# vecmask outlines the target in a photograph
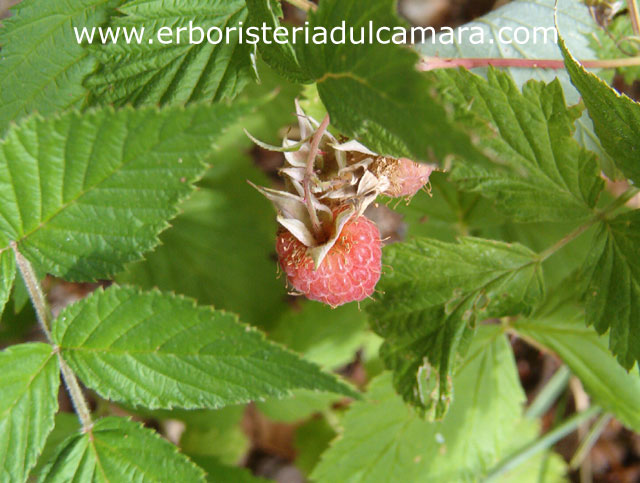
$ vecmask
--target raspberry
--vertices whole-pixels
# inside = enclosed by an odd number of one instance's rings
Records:
[[[405,197],[410,198],[416,194],[429,180],[430,174],[434,171],[434,166],[418,163],[406,158],[392,159],[384,158],[373,166],[374,171],[379,175],[384,175],[388,178],[390,185],[384,192],[385,195],[392,197]]]
[[[379,230],[375,224],[364,216],[359,216],[350,220],[345,224],[339,237],[318,268],[314,270],[314,264],[307,247],[286,230],[281,231],[277,238],[276,247],[280,265],[286,274],[290,284],[309,299],[322,302],[334,307],[350,302],[363,300],[372,294],[381,274],[381,243]]]

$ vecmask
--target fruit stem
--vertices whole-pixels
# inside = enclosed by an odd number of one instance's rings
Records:
[[[314,175],[315,160],[318,153],[320,142],[329,124],[330,120],[329,113],[325,117],[312,138],[310,147],[306,162],[306,167],[304,181],[305,201],[316,239],[320,238],[322,234],[322,228],[313,203],[311,188],[311,180]]]
[[[491,66],[498,67],[529,68],[558,69],[564,69],[565,65],[563,60],[555,59],[534,59],[512,58],[455,58],[423,57],[418,66],[418,70],[424,71],[428,71],[436,69],[441,69],[463,67],[469,69]],[[614,68],[634,66],[640,66],[640,56],[626,58],[597,60],[586,60],[580,62],[586,68]]]

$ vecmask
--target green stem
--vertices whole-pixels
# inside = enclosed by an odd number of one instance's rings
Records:
[[[49,342],[53,343],[50,330],[52,316],[37,276],[31,264],[20,252],[16,243],[12,241],[10,245],[14,253],[16,262],[27,289],[36,313],[38,321]]]
[[[640,36],[640,10],[637,0],[628,0],[627,4],[628,4],[630,18],[632,23],[633,30],[636,36]]]
[[[605,219],[613,212],[625,204],[640,192],[639,188],[632,187],[630,188],[617,198],[609,205],[597,213],[583,225],[582,225],[564,237],[555,244],[539,254],[539,259],[542,263],[544,261],[554,254],[560,249],[578,237],[596,223]]]
[[[40,283],[34,270],[31,264],[20,252],[16,243],[12,241],[10,245],[14,252],[17,265],[27,288],[30,298],[35,309],[37,318],[44,333],[49,343],[55,347],[63,378],[71,398],[72,403],[76,411],[84,432],[90,431],[93,425],[89,408],[85,398],[75,375],[62,356],[59,349],[54,343],[51,333],[51,324],[53,317]]]
[[[74,372],[68,365],[59,352],[58,353],[58,359],[60,364],[62,375],[76,413],[82,426],[82,431],[86,433],[92,430],[93,424],[89,407]]]
[[[536,419],[542,416],[555,402],[559,396],[565,389],[568,383],[571,373],[569,369],[566,365],[562,365],[555,373],[536,397],[525,413],[525,417],[531,419]]]
[[[572,458],[569,466],[573,470],[577,469],[582,463],[584,459],[588,454],[604,430],[611,419],[612,415],[608,413],[604,413],[595,422],[589,432],[580,445]]]
[[[317,9],[317,5],[308,0],[284,0],[288,3],[306,12],[311,11],[309,10],[314,11]]]
[[[525,446],[500,462],[488,473],[484,481],[485,482],[493,481],[504,474],[515,468],[530,458],[543,451],[551,447],[557,442],[575,430],[584,422],[590,419],[602,410],[598,407],[594,406],[580,413],[576,413],[570,418],[541,437]]]

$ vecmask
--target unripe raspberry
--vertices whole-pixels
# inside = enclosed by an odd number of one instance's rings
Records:
[[[280,265],[285,273],[290,284],[309,299],[319,301],[335,307],[349,302],[363,300],[372,294],[381,274],[381,243],[379,230],[375,224],[364,216],[358,216],[348,221],[344,226],[340,235],[323,260],[318,268],[314,270],[314,264],[307,247],[286,230],[281,231],[277,238],[276,247]]]
[[[406,197],[410,198],[414,195],[428,183],[430,175],[434,170],[434,166],[415,162],[407,158],[401,158],[397,159],[389,158],[383,158],[372,165],[372,169],[378,176],[385,175],[389,182],[389,187],[382,193],[388,196],[396,198],[399,197]]]

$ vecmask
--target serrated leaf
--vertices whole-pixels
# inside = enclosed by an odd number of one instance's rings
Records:
[[[42,482],[84,481],[99,482],[120,481],[124,482],[165,481],[169,478],[185,482],[205,482],[205,472],[180,454],[175,446],[163,439],[156,433],[138,423],[121,418],[108,417],[95,422],[92,429],[88,433],[74,435],[63,443],[52,460],[44,469],[38,480]]]
[[[108,277],[121,269],[126,262],[138,259],[157,244],[157,235],[168,226],[167,221],[177,214],[176,205],[192,191],[192,184],[206,170],[203,161],[228,122],[233,120],[245,108],[219,105],[158,110],[154,108],[113,110],[106,108],[82,114],[69,112],[47,120],[34,115],[12,129],[0,144],[0,229],[2,233],[0,254],[9,251],[8,240],[16,241],[22,254],[33,263],[38,271],[47,272],[69,280],[91,280]]]
[[[441,482],[479,480],[486,471],[507,449],[515,424],[519,420],[524,397],[509,344],[499,327],[486,326],[481,328],[470,349],[470,356],[454,377],[457,396],[443,422],[432,423],[424,420],[394,393],[389,372],[372,380],[366,400],[353,403],[343,420],[343,430],[312,473],[312,479],[321,483],[332,481],[375,482],[386,481]]]
[[[451,398],[451,376],[457,352],[464,352],[476,321],[526,312],[538,301],[543,291],[542,273],[535,254],[521,245],[464,237],[459,243],[447,243],[425,239],[419,239],[386,247],[384,263],[394,268],[381,279],[379,300],[367,307],[374,330],[386,340],[381,349],[381,355],[387,366],[394,371],[394,385],[405,400],[419,407],[435,411],[436,418],[443,417]]]
[[[26,480],[32,467],[36,464],[37,458],[44,446],[48,435],[54,427],[54,416],[58,408],[58,387],[60,382],[58,360],[52,346],[41,343],[13,345],[0,353],[0,431],[0,480],[4,481],[21,482]]]
[[[445,32],[437,35],[416,47],[422,55],[447,58],[497,58],[562,59],[555,40],[554,9],[556,0],[514,0],[473,21],[454,29],[453,33]],[[558,7],[558,20],[562,31],[567,33],[567,39],[573,51],[581,58],[589,59],[594,57],[587,38],[588,33],[597,31],[599,27],[582,0],[562,0]],[[569,77],[565,70],[515,67],[505,69],[520,87],[533,78],[549,83],[557,78],[562,85],[566,99],[571,104],[578,103],[580,95],[572,85]],[[585,147],[600,155],[604,153],[593,131],[593,127],[586,113],[577,122],[576,139]],[[513,39],[516,28],[520,39],[526,34],[530,39],[537,38],[524,44],[516,43],[507,44],[498,37],[499,32],[508,41]],[[484,75],[486,69],[480,68],[473,71]],[[481,31],[483,42],[478,42],[480,35]],[[544,40],[545,32],[548,40]]]
[[[54,322],[52,334],[63,355],[84,383],[106,398],[150,408],[214,408],[272,396],[285,396],[293,389],[304,388],[358,396],[349,386],[277,345],[266,341],[260,332],[238,322],[236,315],[195,305],[193,300],[155,292],[142,292],[133,288],[116,286],[104,291],[97,291],[89,297],[65,309]]]
[[[14,255],[12,251],[8,250],[0,251],[0,314],[2,314],[5,306],[11,294],[13,284],[16,274],[16,268]],[[0,241],[2,237],[0,234]]]
[[[265,40],[258,43],[257,47],[263,60],[278,73],[286,78],[296,82],[309,82],[310,80],[303,72],[301,67],[297,59],[295,50],[290,42],[283,43],[283,38],[279,37],[277,42],[273,34],[276,29],[283,30],[279,20],[283,15],[282,8],[278,0],[246,0],[247,6],[249,13],[248,25],[261,28],[263,24],[271,28],[271,30],[266,31],[264,35]]]
[[[121,0],[82,0],[62,2],[52,2],[32,0],[25,0],[12,8],[13,17],[3,20],[4,28],[0,29],[0,44],[2,48],[0,59],[0,135],[6,130],[10,122],[36,110],[43,115],[82,105],[88,93],[82,85],[82,79],[96,68],[97,62],[88,56],[85,47],[78,43],[73,29],[94,28],[104,23],[113,9]]]
[[[247,18],[247,11],[244,0],[198,0],[187,2],[176,0],[130,0],[118,9],[124,16],[114,18],[111,23],[112,28],[128,29],[137,28],[140,34],[144,27],[144,37],[141,43],[134,41],[128,44],[121,39],[117,44],[97,45],[91,50],[101,63],[100,69],[86,80],[93,94],[94,102],[119,106],[130,103],[135,106],[146,104],[181,104],[202,100],[214,102],[235,97],[251,78],[251,67],[249,45],[239,43],[237,27]],[[208,31],[215,27],[222,30],[223,37],[218,44],[210,43],[206,37]],[[189,42],[189,27],[202,29],[203,41],[198,44]],[[228,42],[225,37],[227,27],[236,27]],[[201,38],[200,30],[192,33],[194,42]],[[218,39],[217,30],[211,32],[212,42]],[[165,31],[162,41],[173,41],[164,45],[158,35]],[[182,35],[178,44],[176,35]],[[182,34],[177,31],[184,27]]]
[[[560,44],[565,60],[565,64],[574,84],[581,94],[590,116],[594,123],[595,130],[604,148],[611,156],[615,164],[625,175],[636,183],[640,183],[640,104],[632,100],[624,94],[619,94],[596,76],[586,71],[575,59],[567,49],[564,39],[560,38]]]
[[[79,431],[81,427],[77,415],[71,412],[58,412],[55,416],[55,424],[53,429],[49,434],[44,447],[39,457],[36,465],[31,472],[30,479],[35,482],[37,476],[53,457],[57,452],[59,446],[66,440]]]
[[[172,222],[173,227],[161,235],[161,245],[142,261],[128,268],[126,273],[117,279],[147,288],[157,287],[166,291],[172,290],[197,299],[199,303],[211,305],[238,313],[243,321],[260,326],[272,324],[286,308],[284,284],[276,278],[276,264],[272,257],[276,227],[272,208],[245,180],[269,182],[246,156],[229,163],[224,153],[217,153],[212,160],[215,166],[207,175],[207,180],[193,196],[179,207],[183,213]]]
[[[589,277],[589,283],[586,294],[586,319],[588,325],[594,325],[599,334],[609,331],[609,347],[623,367],[630,369],[636,361],[640,361],[640,211],[632,211],[605,222],[601,227],[594,241],[587,266],[591,267]]]
[[[355,45],[348,41],[344,44],[298,43],[298,58],[308,76],[317,82],[319,94],[331,117],[332,125],[347,136],[360,139],[371,150],[384,154],[412,157],[417,160],[431,160],[434,156],[441,159],[453,152],[464,154],[475,152],[466,138],[449,122],[444,107],[432,95],[433,84],[415,68],[418,58],[415,52],[395,44],[383,45],[375,41],[369,43],[365,34],[364,45]],[[345,22],[347,29],[353,27],[358,41],[361,28],[368,30],[370,20],[374,29],[383,26],[391,28],[402,25],[395,12],[395,0],[323,0],[316,13],[310,13],[310,28],[321,27],[329,31]]]
[[[580,378],[586,390],[597,404],[614,414],[618,420],[635,431],[640,431],[640,409],[637,404],[640,399],[640,377],[636,368],[630,374],[620,366],[607,348],[607,337],[598,335],[593,328],[585,327],[584,312],[570,304],[566,304],[558,310],[538,317],[517,320],[513,325],[519,335],[533,340],[557,354],[568,366],[575,375]]]
[[[468,161],[462,158],[455,163],[451,178],[463,189],[479,193],[494,200],[500,209],[515,220],[520,222],[551,221],[564,222],[584,219],[590,217],[603,185],[596,156],[580,146],[573,138],[575,120],[580,116],[580,109],[566,107],[562,89],[557,80],[549,84],[532,81],[525,84],[521,92],[507,74],[490,68],[487,80],[466,71],[444,70],[434,74],[441,82],[443,95],[454,105],[456,119],[462,123],[478,148],[486,154],[489,162]]]

